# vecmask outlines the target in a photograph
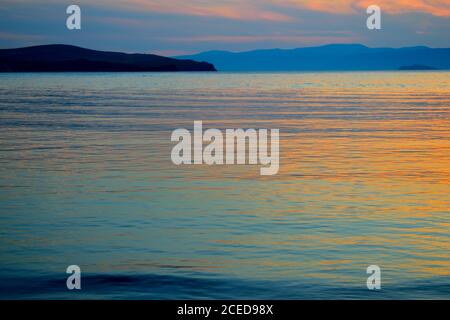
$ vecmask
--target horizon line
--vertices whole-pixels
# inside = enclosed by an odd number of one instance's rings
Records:
[[[439,49],[450,49],[450,47],[433,47],[425,45],[421,45],[401,46],[397,47],[385,46],[369,46],[365,44],[359,43],[332,43],[316,45],[298,46],[297,47],[285,48],[276,47],[270,48],[257,48],[248,50],[238,51],[213,49],[209,50],[201,51],[196,51],[192,53],[187,54],[173,55],[163,55],[149,51],[123,51],[111,49],[94,49],[80,45],[65,43],[49,43],[45,44],[41,44],[25,46],[18,47],[0,48],[0,50],[10,50],[28,48],[38,47],[43,46],[71,46],[89,50],[108,52],[124,53],[129,54],[150,54],[162,56],[172,58],[179,57],[196,55],[205,53],[218,52],[235,53],[235,54],[252,52],[257,51],[271,51],[273,50],[288,51],[300,49],[325,47],[334,45],[345,46],[358,46],[365,47],[371,49],[395,49],[416,48]]]

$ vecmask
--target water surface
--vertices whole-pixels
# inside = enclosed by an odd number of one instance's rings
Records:
[[[450,298],[450,76],[449,72],[350,72],[346,73],[131,73],[0,74],[0,298],[122,298],[126,299],[255,298],[269,299],[378,298]],[[181,127],[193,130],[193,120],[202,120],[204,128],[280,128],[280,172],[274,176],[260,176],[259,166],[174,166],[170,159],[170,132]],[[66,267],[74,263],[82,268],[82,291],[70,292],[65,288]],[[382,291],[374,292],[366,289],[366,267],[373,264],[382,268]]]

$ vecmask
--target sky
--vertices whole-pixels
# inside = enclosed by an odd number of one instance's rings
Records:
[[[213,50],[241,51],[270,48],[293,48],[334,43],[359,43],[372,47],[398,47],[424,45],[432,47],[450,47],[450,0],[232,0],[88,0],[67,1],[55,0],[0,0],[0,48],[9,48],[33,45],[58,43],[71,44],[100,50],[151,53],[173,56]],[[381,30],[369,30],[366,26],[366,8],[371,4],[379,5],[382,13]],[[75,3],[81,7],[81,30],[68,30],[66,26],[66,7]]]

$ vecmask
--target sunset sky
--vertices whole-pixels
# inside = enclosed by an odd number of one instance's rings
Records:
[[[0,0],[0,48],[6,48],[40,44],[61,43],[72,44],[96,49],[132,52],[148,52],[167,55],[177,55],[209,50],[221,50],[240,51],[265,48],[291,48],[332,43],[361,43],[372,47],[387,46],[393,47],[423,45],[434,47],[450,47],[450,0],[311,0],[134,0],[128,1],[108,0],[87,1],[35,0]],[[66,27],[66,6],[77,3],[82,9],[82,31],[69,31]],[[372,32],[366,28],[366,7],[372,3],[382,8],[382,30]]]

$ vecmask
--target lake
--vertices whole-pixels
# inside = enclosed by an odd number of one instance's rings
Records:
[[[250,73],[87,73],[0,74],[0,299],[75,299],[84,298],[105,299],[385,299],[450,299],[450,72],[418,72]],[[203,128],[264,128],[280,130],[280,167],[277,175],[262,177],[256,165],[174,165],[171,161],[171,132],[178,128],[192,129],[194,120],[203,120]],[[77,264],[82,270],[82,290],[69,291],[66,287],[66,267]],[[377,264],[381,269],[382,289],[373,291],[366,288],[366,267]]]

